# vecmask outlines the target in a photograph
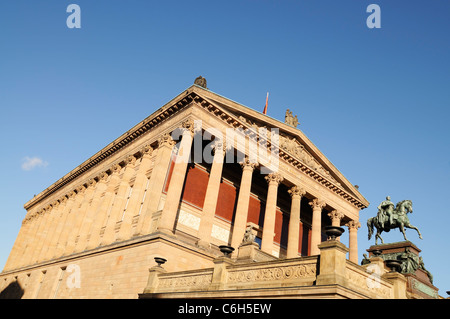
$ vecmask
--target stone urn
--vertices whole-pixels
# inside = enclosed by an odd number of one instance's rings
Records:
[[[399,260],[393,259],[384,260],[387,267],[391,269],[391,272],[399,272],[399,270],[401,266],[402,262]]]
[[[167,261],[165,258],[159,257],[154,257],[155,262],[157,263],[159,267]]]
[[[233,247],[225,245],[221,245],[220,247],[219,245],[219,250],[223,253],[225,257],[229,257],[229,256],[235,249]]]
[[[344,228],[337,226],[325,226],[325,231],[328,237],[330,237],[330,240],[337,240],[335,239],[339,237],[345,232]]]

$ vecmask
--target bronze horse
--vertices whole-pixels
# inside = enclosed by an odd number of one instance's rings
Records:
[[[384,214],[380,214],[379,210],[376,217],[369,218],[367,222],[368,230],[368,239],[370,240],[373,234],[373,228],[374,226],[377,230],[375,237],[375,246],[380,238],[382,244],[384,243],[382,238],[380,235],[383,231],[388,232],[392,229],[399,228],[403,235],[405,240],[407,240],[405,232],[405,228],[415,229],[418,234],[420,239],[422,239],[422,236],[418,228],[410,224],[407,213],[412,213],[412,200],[403,200],[397,204],[393,212],[392,223],[390,223],[389,218]]]

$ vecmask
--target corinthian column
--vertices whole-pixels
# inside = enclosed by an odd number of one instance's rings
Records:
[[[355,263],[358,263],[358,252],[357,233],[357,229],[361,227],[361,225],[358,221],[352,220],[346,224],[349,230],[349,260]]]
[[[287,254],[287,258],[294,258],[298,256],[299,245],[300,227],[300,216],[301,198],[306,192],[305,190],[297,186],[295,186],[288,190],[288,191],[291,196],[291,209],[290,213],[288,233]]]
[[[249,158],[245,157],[244,161],[240,163],[243,170],[239,190],[238,200],[236,210],[234,223],[231,242],[231,246],[237,250],[238,246],[242,242],[245,232],[246,225],[247,221],[250,197],[252,181],[252,175],[257,163],[250,162]]]
[[[179,147],[179,148],[167,193],[166,199],[159,224],[158,230],[169,235],[174,235],[176,218],[181,198],[182,191],[185,179],[187,167],[189,162],[194,133],[194,120],[189,119],[181,124],[184,129]]]
[[[320,250],[319,250],[318,246],[321,242],[321,213],[324,206],[325,208],[325,202],[320,200],[316,198],[308,204],[312,205],[311,206],[313,210],[312,222],[311,245],[311,249],[310,254],[312,255],[316,255],[320,254]]]
[[[261,246],[261,250],[265,251],[267,253],[272,254],[275,224],[276,212],[277,196],[278,186],[283,179],[281,175],[277,173],[270,173],[265,178],[268,183],[268,188],[264,220]]]
[[[224,159],[224,156],[226,151],[225,144],[221,141],[217,141],[214,146],[214,155],[209,178],[203,206],[203,213],[200,224],[198,234],[199,240],[197,244],[201,247],[206,248],[210,248],[211,234],[215,214],[219,191],[221,182]]]

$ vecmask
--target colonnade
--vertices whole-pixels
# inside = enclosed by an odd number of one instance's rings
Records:
[[[160,223],[158,228],[161,232],[171,235],[175,233],[177,214],[188,163],[187,159],[193,142],[194,133],[193,124],[185,124],[185,128],[180,144],[180,154],[174,166]],[[211,240],[211,234],[224,162],[225,150],[224,144],[220,142],[216,146],[209,178],[207,191],[203,208],[203,213],[198,232],[198,245],[202,247],[209,247]],[[242,168],[242,173],[231,240],[231,247],[238,247],[242,240],[246,229],[253,171],[259,164],[252,163],[247,156],[240,164]],[[275,233],[275,227],[276,207],[279,184],[283,182],[284,178],[280,173],[270,173],[265,177],[268,186],[261,245],[261,250],[271,254],[273,249],[273,241]],[[288,191],[291,196],[291,208],[289,224],[287,250],[287,258],[298,257],[300,229],[299,228],[301,199],[307,192],[299,186],[293,186]],[[309,203],[312,209],[311,255],[316,255],[320,253],[318,246],[321,241],[322,228],[321,219],[323,208],[328,204],[319,198],[313,198]],[[357,230],[360,226],[359,221],[352,221],[346,224],[350,232],[349,251],[349,260],[358,263],[357,250]],[[340,225],[344,214],[333,209],[331,217],[332,225]]]
[[[149,233],[153,228],[153,214],[157,211],[175,143],[167,132],[158,141],[157,150],[146,144],[140,151],[115,164],[38,211],[25,218],[17,239],[5,266],[5,270],[12,269],[80,252]],[[164,206],[156,230],[173,236],[194,134],[193,120],[185,120],[182,125],[184,130],[180,142],[168,189]],[[226,147],[223,143],[216,143],[198,235],[198,246],[209,247],[222,174]],[[253,172],[259,164],[251,162],[247,156],[241,163],[242,173],[230,246],[238,247],[244,237],[247,221]],[[285,178],[279,173],[271,173],[265,176],[268,185],[261,246],[261,250],[271,254],[273,249],[278,188]],[[291,200],[290,219],[288,229],[287,258],[297,257],[300,233],[299,228],[301,201],[306,192],[299,184],[288,189]],[[322,199],[314,198],[309,201],[312,209],[311,255],[320,254],[317,245],[321,242],[321,221],[322,211],[326,204]],[[357,230],[360,226],[358,221],[350,221],[347,225],[349,229],[349,259],[357,263]],[[344,214],[334,210],[329,215],[333,225],[340,225]],[[155,155],[153,166],[151,157]]]

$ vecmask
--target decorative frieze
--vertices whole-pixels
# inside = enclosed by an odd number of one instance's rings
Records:
[[[316,277],[316,270],[317,266],[316,263],[307,263],[309,264],[289,265],[283,266],[283,265],[272,267],[267,267],[255,269],[244,270],[240,269],[234,270],[230,270],[228,274],[227,282],[231,284],[232,283],[259,282],[268,281],[291,280],[296,279],[310,278],[313,279]]]

